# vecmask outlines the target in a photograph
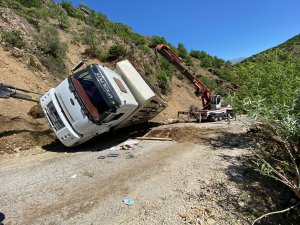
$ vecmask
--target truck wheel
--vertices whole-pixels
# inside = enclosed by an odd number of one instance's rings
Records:
[[[208,121],[211,122],[216,122],[217,121],[216,117],[212,116],[208,116]]]

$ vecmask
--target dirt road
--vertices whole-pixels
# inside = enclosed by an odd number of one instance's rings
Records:
[[[212,123],[190,124],[176,124],[157,127],[152,131],[152,135],[167,135],[177,140],[168,142],[156,141],[141,141],[135,149],[126,151],[122,150],[118,151],[120,157],[99,159],[98,157],[111,153],[110,146],[98,146],[97,140],[86,148],[82,146],[74,152],[65,152],[59,145],[49,151],[41,150],[39,146],[22,154],[3,155],[0,159],[0,175],[1,179],[0,192],[0,212],[5,214],[4,224],[181,224],[185,223],[198,224],[246,224],[242,217],[225,207],[219,204],[217,200],[223,195],[220,190],[232,196],[237,196],[241,194],[235,182],[228,178],[234,174],[239,177],[244,171],[238,167],[239,163],[238,159],[248,152],[236,137],[246,131],[247,127],[243,121],[239,119],[229,124],[223,121]],[[134,203],[130,206],[123,203],[124,198],[132,199]],[[214,187],[218,187],[218,192],[214,193]],[[227,143],[221,146],[220,140]],[[228,139],[228,134],[233,135]]]

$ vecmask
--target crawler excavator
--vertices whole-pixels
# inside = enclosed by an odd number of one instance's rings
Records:
[[[187,115],[189,120],[191,119],[195,119],[199,122],[203,120],[214,121],[224,119],[230,120],[230,118],[234,117],[234,112],[232,107],[230,106],[223,107],[221,104],[221,95],[212,95],[211,91],[198,79],[196,77],[189,69],[189,68],[185,66],[181,58],[172,51],[166,44],[160,44],[156,47],[156,51],[171,64],[180,72],[192,83],[194,84],[196,91],[196,95],[201,98],[202,104],[202,109],[194,106],[190,106],[190,110],[186,111],[178,111],[178,117],[181,115]]]

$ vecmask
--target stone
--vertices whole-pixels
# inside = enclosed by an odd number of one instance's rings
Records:
[[[13,56],[15,58],[19,58],[23,57],[23,53],[22,50],[18,49],[19,48],[14,47],[11,52],[11,56]]]
[[[42,72],[45,72],[45,68],[44,67],[36,57],[32,55],[30,55],[29,60],[29,65],[37,69]]]
[[[206,223],[207,221],[207,225],[214,225],[215,224],[215,220],[211,218],[207,219]]]

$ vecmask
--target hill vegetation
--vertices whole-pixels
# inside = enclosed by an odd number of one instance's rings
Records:
[[[300,89],[300,57],[299,53],[300,39],[300,35],[297,35],[283,44],[253,56],[234,66],[225,68],[223,72],[223,76],[227,76],[227,79],[239,84],[240,88],[231,99],[235,108],[241,112],[249,115],[255,120],[261,122],[261,128],[265,138],[253,150],[256,157],[255,166],[263,175],[269,176],[281,182],[290,188],[297,198],[300,199],[300,175],[299,171],[300,163],[300,154],[299,150],[300,144],[300,103],[299,99]]]

